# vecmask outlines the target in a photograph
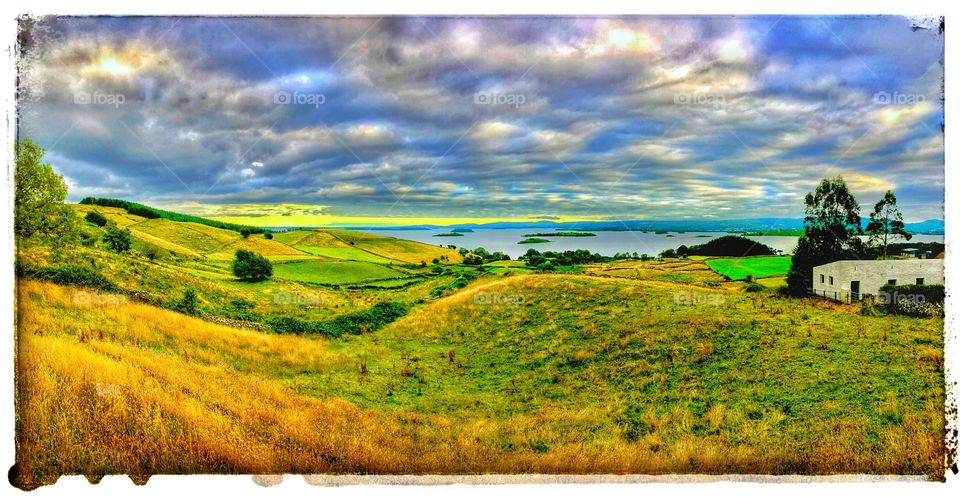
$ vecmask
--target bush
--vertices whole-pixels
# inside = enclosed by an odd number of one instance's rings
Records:
[[[119,229],[115,224],[110,224],[106,227],[106,231],[103,237],[103,241],[113,250],[119,253],[127,252],[131,248],[132,242],[132,237],[131,232],[127,229]]]
[[[943,285],[883,285],[876,299],[889,311],[894,313],[918,317],[935,316],[942,316],[944,312],[944,301],[945,293]]]
[[[916,300],[921,300],[927,302],[943,302],[945,297],[945,289],[944,285],[885,285],[880,288],[879,297],[884,300],[884,304],[892,301],[894,296],[901,297],[910,297]]]
[[[166,251],[158,246],[148,243],[144,245],[142,252],[144,256],[145,256],[151,261],[155,261],[163,258],[168,255]]]
[[[236,251],[234,260],[232,266],[232,270],[235,276],[244,281],[262,281],[272,276],[272,265],[265,257],[250,251],[241,249]]]
[[[60,266],[49,266],[27,267],[17,263],[16,272],[18,277],[28,278],[52,282],[56,284],[92,288],[107,291],[115,291],[116,287],[110,280],[95,270],[88,267],[74,264],[67,264]]]
[[[307,334],[318,334],[330,337],[339,337],[345,334],[359,334],[379,329],[409,312],[405,304],[394,302],[381,302],[365,310],[343,315],[324,321],[309,321],[287,316],[277,316],[269,319],[268,323],[275,332],[282,333]]]
[[[191,288],[186,289],[182,298],[171,306],[173,310],[187,314],[193,315],[197,315],[197,306],[198,300],[196,292]]]
[[[267,239],[273,239],[273,235],[270,231],[264,233],[264,238]]]
[[[751,281],[744,285],[744,291],[754,293],[763,291],[765,289],[764,285]]]
[[[99,211],[93,210],[87,213],[84,218],[87,221],[99,227],[102,227],[106,225],[108,221]]]

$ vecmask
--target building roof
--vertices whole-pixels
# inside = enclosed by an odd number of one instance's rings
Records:
[[[943,259],[920,259],[913,258],[909,259],[897,259],[875,260],[842,260],[820,265],[814,267],[814,269],[823,268],[836,268],[848,266],[880,266],[884,265],[895,266],[920,266],[925,264],[929,266],[934,265],[943,265]]]

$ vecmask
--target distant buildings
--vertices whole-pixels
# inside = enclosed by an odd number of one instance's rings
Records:
[[[864,294],[878,295],[881,287],[888,284],[898,285],[927,284],[944,284],[944,259],[899,259],[897,260],[844,260],[813,267],[813,292],[817,295],[844,302],[859,301]]]

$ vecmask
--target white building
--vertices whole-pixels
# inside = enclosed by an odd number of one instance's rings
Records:
[[[813,267],[813,292],[817,295],[845,302],[857,301],[865,294],[877,295],[883,285],[944,284],[944,259],[900,259],[896,260],[844,260]]]

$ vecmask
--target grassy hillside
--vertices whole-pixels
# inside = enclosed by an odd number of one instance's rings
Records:
[[[266,238],[188,222],[134,217],[122,210],[99,208],[109,219],[130,228],[136,239],[129,253],[118,254],[104,248],[101,228],[86,222],[84,244],[61,251],[30,243],[18,247],[18,465],[13,474],[22,487],[50,481],[60,474],[240,472],[423,473],[881,473],[943,475],[943,319],[861,313],[858,306],[783,297],[768,289],[748,294],[741,281],[728,281],[709,265],[718,261],[760,277],[763,258],[688,260],[625,260],[564,266],[561,273],[543,273],[517,260],[465,266],[456,250],[347,230],[294,230]],[[255,283],[239,281],[230,271],[231,254],[241,246],[262,253],[274,261],[274,277]],[[65,274],[89,288],[75,288],[28,280]],[[187,316],[178,304],[190,290],[196,294],[196,307]],[[372,311],[392,306],[405,311],[382,320]],[[168,252],[147,258],[151,244]]]
[[[878,473],[935,474],[942,469],[943,411],[942,320],[888,316],[866,317],[834,304],[661,281],[562,275],[525,275],[480,281],[451,296],[426,305],[377,333],[330,341],[231,329],[140,304],[90,305],[85,302],[110,302],[110,296],[77,299],[72,289],[33,282],[20,282],[19,363],[21,478],[37,481],[58,473],[303,472],[450,473],[494,472],[659,473]]]
[[[448,261],[455,263],[462,261],[462,256],[455,250],[427,244],[357,231],[345,230],[327,230],[327,232],[343,242],[371,253],[387,258],[415,264],[422,262],[431,263],[432,259],[446,256]]]

